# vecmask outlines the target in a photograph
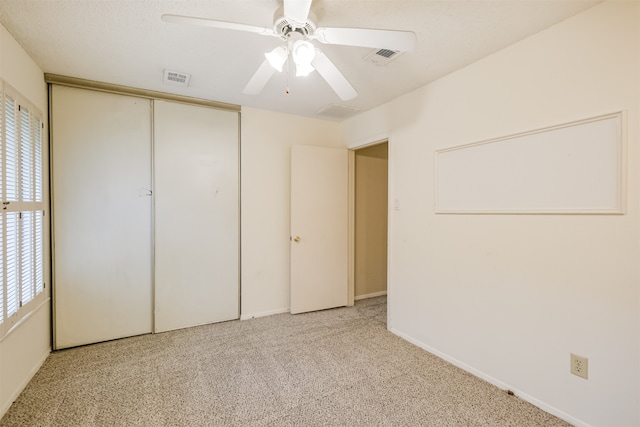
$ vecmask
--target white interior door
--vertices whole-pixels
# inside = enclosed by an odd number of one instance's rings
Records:
[[[151,332],[152,325],[151,232],[151,107],[150,100],[54,85],[52,89],[52,171],[54,286],[54,347],[58,349]]]
[[[154,177],[155,219],[155,331],[158,332],[239,318],[239,162],[238,113],[170,102],[154,101]]]
[[[348,155],[347,149],[310,146],[292,146],[291,155],[291,313],[299,313],[347,305],[348,289]]]

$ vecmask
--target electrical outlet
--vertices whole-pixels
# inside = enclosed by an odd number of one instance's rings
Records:
[[[588,380],[588,359],[585,357],[579,356],[572,353],[570,355],[570,372],[573,374]]]

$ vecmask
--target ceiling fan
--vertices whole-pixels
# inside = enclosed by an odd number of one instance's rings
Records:
[[[305,76],[314,70],[318,72],[341,99],[346,101],[358,96],[355,89],[327,56],[311,42],[316,41],[323,44],[330,44],[385,49],[396,51],[411,51],[415,48],[416,38],[414,32],[406,31],[375,29],[316,27],[310,12],[312,0],[284,0],[283,14],[276,12],[276,18],[273,27],[269,28],[204,18],[167,14],[162,15],[161,19],[166,22],[194,25],[223,29],[242,31],[276,37],[286,42],[265,54],[265,59],[243,90],[244,94],[257,94],[261,92],[276,70],[280,72],[290,56],[296,68],[296,76]]]

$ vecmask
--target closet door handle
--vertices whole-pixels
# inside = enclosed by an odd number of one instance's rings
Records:
[[[138,197],[151,197],[152,195],[153,194],[151,189],[145,188],[140,188],[138,191]]]

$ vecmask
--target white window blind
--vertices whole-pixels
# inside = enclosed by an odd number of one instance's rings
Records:
[[[5,252],[4,249],[4,245],[0,245],[0,260],[3,260],[0,263],[0,277],[2,277],[2,282],[3,286],[0,290],[0,326],[4,320],[4,309],[5,305],[4,302],[5,300],[4,295],[5,291],[4,286],[4,279],[5,275],[4,274],[5,270],[4,265],[4,256]],[[4,215],[0,215],[0,230],[4,230]],[[2,233],[0,231],[0,236]]]
[[[5,246],[6,258],[6,279],[5,283],[6,287],[6,319],[17,312],[19,304],[19,289],[18,285],[19,279],[19,236],[18,232],[19,226],[18,222],[19,216],[19,212],[6,212]]]
[[[16,113],[16,102],[10,97],[5,94],[4,111],[4,142],[3,140],[5,158],[4,159],[6,173],[3,181],[5,185],[4,191],[5,195],[4,201],[17,201],[17,182],[19,177],[18,172],[19,165],[18,162],[18,152],[17,133],[18,133]]]
[[[21,181],[21,201],[34,201],[35,197],[35,190],[33,186],[34,164],[34,153],[32,141],[33,131],[31,124],[31,116],[29,112],[26,108],[20,107],[20,159]]]
[[[42,165],[42,131],[43,123],[39,112],[11,88],[0,81],[3,89],[0,93],[1,102],[0,115],[0,185],[2,189],[2,211],[0,215],[0,305],[0,338],[6,334],[16,323],[33,309],[35,304],[42,295],[45,287],[44,278],[44,213]]]
[[[20,280],[21,286],[20,305],[25,304],[33,299],[35,295],[35,286],[33,266],[34,256],[34,240],[33,216],[34,212],[30,211],[20,213],[21,220],[20,224],[21,228],[20,245],[21,274]]]
[[[4,181],[4,154],[5,150],[4,135],[5,134],[4,127],[5,120],[4,117],[4,94],[2,86],[0,83],[0,198],[4,201],[5,199],[4,194],[5,190]],[[0,332],[2,332],[1,326],[4,322],[5,314],[5,261],[4,238],[0,245],[0,316]],[[0,215],[0,236],[4,236],[4,215]]]

